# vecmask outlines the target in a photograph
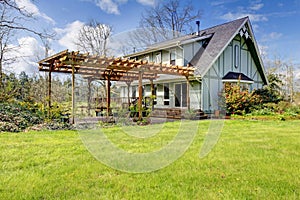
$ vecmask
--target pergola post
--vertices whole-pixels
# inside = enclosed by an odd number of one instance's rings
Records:
[[[107,106],[106,104],[107,108],[107,117],[109,117],[110,113],[110,106],[111,96],[110,92],[111,94],[110,81],[110,76],[108,76],[106,86],[107,84]]]
[[[151,109],[153,112],[154,108],[154,98],[155,92],[154,94],[155,90],[154,92],[154,86],[153,79],[150,79],[151,94],[151,100],[150,98],[151,104]]]
[[[190,84],[188,76],[186,76],[187,84],[187,107],[189,111],[190,109],[190,91],[189,93],[190,88]]]
[[[88,78],[88,92],[87,101],[88,105],[87,106],[88,112],[88,116],[91,116],[91,112],[90,114],[91,108],[91,85],[92,79],[90,78]]]
[[[72,63],[72,114],[71,123],[74,124],[75,122],[75,67]]]
[[[51,66],[49,71],[48,78],[48,118],[52,117],[51,116],[51,93],[52,81]]]
[[[131,82],[127,81],[129,82],[126,82],[127,86],[127,95],[128,107],[129,107],[131,102],[130,101],[130,88]]]
[[[139,120],[140,122],[142,119],[142,78],[143,74],[140,70],[139,72],[139,76],[138,79],[139,77],[138,84],[138,91],[139,95],[138,104]]]

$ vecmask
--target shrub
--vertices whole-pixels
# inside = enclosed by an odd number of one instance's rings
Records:
[[[255,94],[260,96],[261,97],[262,103],[276,103],[280,102],[283,98],[273,90],[269,89],[271,88],[266,87],[264,88],[258,89],[253,92]]]
[[[37,111],[35,106],[28,106],[27,104],[15,103],[1,103],[0,106],[0,119],[1,123],[0,126],[1,131],[9,131],[16,132],[21,131],[32,125],[41,123],[44,119],[44,117],[41,113]]]
[[[69,121],[65,119],[67,111],[64,107],[61,108],[56,105],[55,109],[51,110],[51,118],[47,120],[47,109],[44,108],[43,104],[39,104],[27,102],[14,102],[12,103],[0,103],[0,131],[16,132],[23,131],[29,127],[39,125],[43,128],[40,129],[58,130],[56,129],[70,129],[71,127],[67,122]]]
[[[33,126],[27,128],[26,131],[32,130],[36,131],[47,130],[73,130],[76,128],[71,124],[62,122],[48,121],[50,122],[46,122],[41,124],[37,124]]]
[[[291,103],[282,101],[283,102],[275,103],[266,103],[261,106],[251,110],[251,113],[244,115],[243,116],[244,119],[253,119],[272,120],[279,120],[281,121],[293,119],[300,119],[300,107]],[[237,116],[232,116],[235,118],[240,118]]]
[[[19,127],[13,123],[0,121],[0,132],[19,132]]]
[[[243,89],[238,82],[237,84],[226,83],[224,89],[224,97],[226,108],[227,113],[232,114],[244,114],[249,113],[252,108],[256,105],[261,104],[262,101],[259,95],[258,95],[253,92],[249,93],[248,89]]]

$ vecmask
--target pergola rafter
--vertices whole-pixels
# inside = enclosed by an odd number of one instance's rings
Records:
[[[49,72],[50,78],[52,72],[61,73],[72,74],[72,97],[73,123],[74,121],[74,82],[75,74],[81,74],[85,78],[92,80],[104,80],[108,81],[108,87],[109,87],[111,81],[123,81],[128,83],[138,79],[139,86],[139,97],[142,95],[142,79],[148,79],[152,81],[158,78],[160,74],[165,74],[181,76],[185,76],[188,82],[190,76],[193,76],[194,72],[194,67],[188,66],[182,66],[156,63],[145,60],[138,60],[126,58],[114,57],[109,57],[93,55],[86,53],[83,54],[78,51],[77,52],[65,50],[38,62],[39,66],[39,71]],[[142,99],[139,98],[139,117],[141,118],[141,109]],[[108,93],[107,106],[108,112],[110,106],[109,104],[110,100],[109,91]],[[51,91],[49,89],[49,96],[51,95]],[[49,105],[51,105],[51,98],[49,101]],[[51,80],[49,80],[49,85],[51,85]],[[107,88],[108,92],[110,88]]]

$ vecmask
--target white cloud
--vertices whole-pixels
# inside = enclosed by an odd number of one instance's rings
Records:
[[[282,3],[278,3],[277,6],[279,7],[283,7],[285,5]]]
[[[269,34],[269,37],[271,40],[278,39],[284,34],[281,33],[273,32]]]
[[[263,35],[261,40],[264,42],[271,42],[269,41],[274,42],[272,41],[277,40],[281,38],[283,34],[281,33],[275,32],[271,32],[271,33]]]
[[[249,3],[251,4],[246,7],[241,6],[237,7],[236,12],[234,12],[230,11],[222,15],[221,18],[222,19],[230,21],[240,18],[248,16],[250,18],[251,22],[259,22],[268,21],[268,15],[264,14],[260,14],[256,12],[258,11],[264,7],[264,4],[260,2],[262,1],[260,0],[255,0]]]
[[[118,9],[118,4],[115,2],[111,0],[96,0],[95,2],[97,6],[101,8],[104,11],[110,14],[120,14],[119,7]]]
[[[107,13],[112,14],[119,15],[120,13],[119,7],[121,4],[125,4],[129,1],[127,0],[85,0],[88,1],[93,2],[102,10]],[[155,6],[157,0],[136,0],[136,2],[145,6]]]
[[[156,2],[155,0],[136,0],[137,2],[143,5],[150,6],[155,6]]]
[[[44,13],[40,12],[40,11],[37,6],[33,4],[30,0],[16,0],[16,2],[17,6],[23,9],[27,12],[31,14],[33,14],[33,16],[37,16],[40,17],[53,24],[55,24],[55,22],[52,18],[48,16]]]
[[[4,70],[9,73],[12,72],[18,74],[24,70],[27,74],[31,74],[38,71],[38,66],[37,61],[43,58],[44,54],[44,49],[35,38],[31,37],[24,37],[19,39],[18,38],[18,43],[14,45],[9,45],[9,49],[14,49],[14,51],[7,52],[6,57],[6,58],[11,59],[15,59],[15,61],[11,64],[6,65],[4,66]]]
[[[115,0],[118,2],[116,3],[123,4],[128,2],[128,0],[127,0]]]
[[[213,1],[209,3],[213,6],[221,6],[225,4],[232,3],[233,3],[239,0],[220,0],[216,1]]]
[[[76,46],[74,43],[74,39],[77,38],[78,34],[84,23],[80,21],[74,21],[73,23],[67,24],[65,28],[55,28],[55,30],[58,35],[59,38],[60,36],[59,43],[60,45],[65,48],[72,50],[76,50],[77,47]]]
[[[228,13],[227,13],[221,16],[221,19],[227,20],[229,21],[236,20],[236,19],[248,16],[252,22],[268,21],[268,18],[265,16],[261,14],[255,14],[244,12],[234,13],[230,12]]]
[[[257,4],[252,4],[254,5],[250,6],[250,9],[256,11],[261,9],[264,5],[263,3],[259,3]]]

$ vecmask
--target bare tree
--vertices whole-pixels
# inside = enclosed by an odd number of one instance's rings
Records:
[[[108,25],[104,24],[101,23],[95,20],[92,20],[87,24],[82,27],[77,38],[76,38],[74,42],[78,49],[78,50],[101,56],[107,56],[108,52],[108,41],[111,35],[112,29],[112,27]],[[88,89],[87,99],[88,103],[88,113],[90,116],[91,105],[90,105],[92,93],[91,95],[92,80],[93,81],[92,79],[87,79]],[[105,92],[101,94],[102,98],[107,96],[107,91],[106,89],[107,85],[106,81],[98,80],[100,81],[96,81],[102,86],[99,88]]]
[[[111,35],[112,29],[112,27],[108,25],[100,23],[95,20],[92,20],[91,22],[84,26],[82,28],[79,33],[78,38],[74,41],[79,50],[86,52],[92,53],[93,54],[102,55],[106,56],[108,52],[107,45],[108,40]]]
[[[200,10],[196,10],[190,2],[185,2],[186,4],[182,5],[180,0],[166,0],[156,6],[156,7],[146,10],[145,14],[142,14],[139,24],[139,28],[131,36],[133,42],[130,42],[137,47],[143,47],[159,42],[177,37],[184,33],[192,32],[195,20],[201,17]]]
[[[24,7],[19,7],[16,2],[15,0],[0,0],[0,4],[1,12],[5,10],[6,10],[6,14],[2,20],[1,18],[0,27],[1,29],[6,27],[7,28],[15,30],[24,31],[31,33],[32,33],[41,37],[52,37],[55,35],[52,33],[44,33],[34,29],[24,26],[24,22],[28,20],[34,20],[34,13],[31,13],[27,11]]]
[[[44,32],[40,32],[31,28],[25,26],[23,22],[30,20],[34,20],[33,13],[27,12],[24,7],[19,7],[15,0],[0,0],[0,87],[2,83],[3,64],[9,62],[14,62],[16,59],[16,57],[12,58],[5,58],[5,54],[13,51],[17,47],[11,47],[11,41],[14,36],[17,32],[24,31],[38,36],[41,38],[50,38],[54,37],[54,33]]]
[[[5,61],[5,60],[4,56],[7,51],[9,51],[9,48],[8,43],[9,45],[9,40],[12,34],[12,29],[6,26],[3,25],[6,24],[7,24],[6,15],[7,17],[8,13],[7,5],[1,3],[0,6],[1,10],[0,23],[0,87],[2,87],[2,83],[3,75],[2,77],[3,69],[3,64]]]
[[[275,56],[274,60],[269,60],[266,62],[267,66],[267,73],[269,77],[269,83],[270,87],[279,91],[286,101],[294,102],[295,86],[294,64],[290,61],[288,62],[279,56]]]
[[[291,64],[287,64],[285,65],[286,71],[286,90],[288,97],[287,95],[288,99],[286,100],[289,100],[292,104],[294,101],[294,90],[295,86],[293,85],[295,85],[294,78],[294,67],[292,63]]]

